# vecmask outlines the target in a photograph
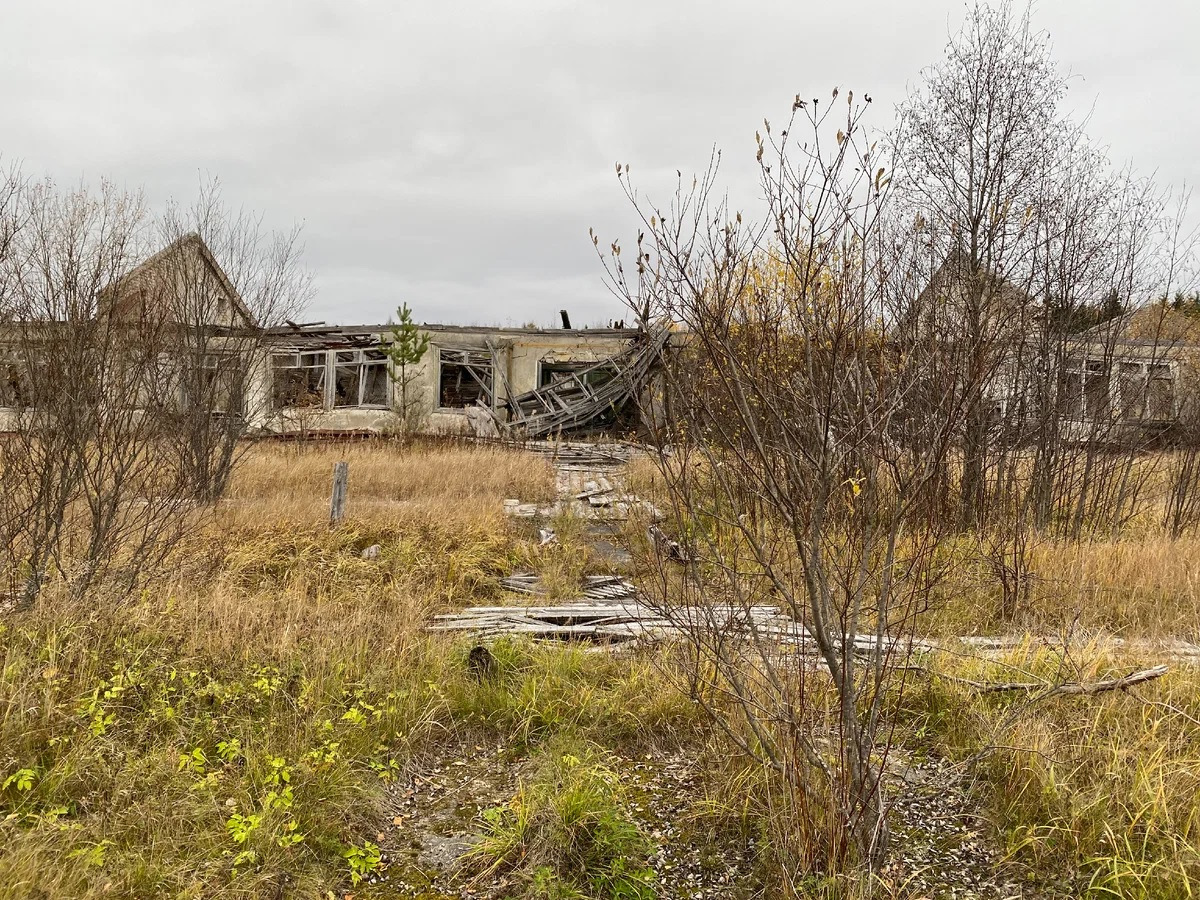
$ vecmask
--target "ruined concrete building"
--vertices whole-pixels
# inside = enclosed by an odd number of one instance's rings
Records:
[[[373,434],[408,429],[443,434],[542,437],[599,430],[635,431],[649,410],[656,417],[662,392],[656,373],[664,347],[685,337],[668,327],[553,328],[422,325],[430,345],[420,362],[404,371],[404,390],[386,352],[392,329],[387,325],[331,326],[323,323],[262,326],[253,299],[248,305],[200,237],[187,234],[110,284],[91,304],[65,313],[54,308],[25,318],[8,312],[0,325],[0,431],[17,431],[33,420],[37,410],[63,409],[61,395],[98,396],[153,413],[167,427],[197,413],[237,434],[273,435]],[[983,398],[992,425],[1020,440],[1041,409],[1052,409],[1067,440],[1115,442],[1175,441],[1184,433],[1200,436],[1200,314],[1185,314],[1162,305],[1143,306],[1088,329],[1063,333],[1052,346],[1044,310],[1022,291],[1000,282],[992,290],[983,326],[999,355],[987,361]],[[961,283],[946,263],[934,276],[903,325],[952,349],[963,331],[955,309],[963,305]],[[115,343],[125,348],[115,355],[104,349]],[[111,377],[92,370],[113,366]]]
[[[427,324],[420,327],[431,341],[422,361],[407,373],[408,416],[421,430],[443,434],[494,435],[503,430],[518,429],[532,437],[571,430],[619,426],[636,427],[636,401],[648,384],[651,366],[661,344],[653,333],[636,328],[535,329]],[[329,327],[319,325],[274,327],[265,333],[263,377],[270,380],[254,391],[261,401],[246,412],[252,426],[270,433],[379,432],[397,428],[401,409],[398,373],[391,371],[384,347],[391,334],[387,325]]]
[[[982,406],[991,427],[1016,441],[1041,439],[1032,423],[1052,421],[1061,437],[1068,442],[1145,446],[1200,440],[1200,304],[1180,309],[1164,301],[1132,306],[1118,301],[1110,311],[1102,298],[1075,304],[1074,310],[1052,309],[1025,289],[1001,277],[982,275],[974,282],[974,316],[968,315],[968,265],[962,255],[952,255],[939,266],[903,322],[905,340],[934,339],[950,350],[948,357],[964,368],[973,360],[982,372]]]
[[[619,327],[553,329],[422,325],[430,346],[419,363],[405,368],[403,393],[385,348],[391,337],[389,325],[328,326],[323,323],[263,327],[200,237],[188,234],[107,286],[87,309],[9,317],[0,327],[0,432],[20,429],[46,401],[38,393],[70,387],[70,347],[117,344],[125,348],[95,364],[114,367],[110,385],[139,380],[122,393],[124,400],[161,418],[199,411],[246,434],[305,435],[390,432],[402,427],[443,434],[542,436],[601,428],[636,429],[638,408],[667,332],[662,330]],[[63,370],[59,379],[46,378],[49,369]]]

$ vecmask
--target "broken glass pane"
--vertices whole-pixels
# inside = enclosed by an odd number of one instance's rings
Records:
[[[362,365],[362,394],[361,405],[385,407],[388,405],[388,393],[389,383],[386,360],[368,359]]]
[[[353,407],[359,405],[359,395],[361,380],[361,366],[357,363],[338,362],[334,371],[334,407]],[[339,357],[344,356],[340,352]]]

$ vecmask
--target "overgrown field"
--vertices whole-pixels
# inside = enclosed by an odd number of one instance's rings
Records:
[[[396,897],[379,833],[393,825],[384,801],[419,756],[469,755],[497,742],[523,764],[512,798],[481,814],[476,829],[485,837],[463,866],[481,896],[502,879],[510,896],[681,897],[650,866],[657,838],[632,819],[639,786],[620,759],[683,751],[703,760],[704,777],[685,798],[684,832],[752,847],[739,894],[926,896],[913,866],[898,865],[872,886],[802,877],[779,862],[788,824],[771,774],[747,762],[698,710],[668,646],[616,654],[504,641],[494,645],[495,676],[477,680],[466,662],[472,643],[425,632],[431,614],[473,603],[506,601],[495,580],[515,570],[543,571],[562,585],[603,563],[590,558],[579,523],[558,522],[559,541],[541,547],[532,523],[504,518],[503,499],[546,500],[554,495],[553,471],[533,455],[479,447],[380,444],[345,447],[264,446],[253,451],[212,523],[176,549],[171,570],[132,602],[101,597],[74,606],[47,595],[33,611],[0,619],[0,897]],[[896,757],[905,766],[935,757],[952,763],[1005,879],[1064,896],[1186,897],[1200,881],[1200,676],[1186,664],[1133,692],[1044,699],[982,694],[951,678],[1007,680],[1052,672],[1083,680],[1160,661],[1116,649],[1107,636],[1068,654],[1039,636],[989,662],[946,654],[926,661],[894,695]],[[1128,544],[1043,548],[1038,599],[1021,625],[1044,634],[1056,616],[1053,591],[1079,606],[1085,624],[1152,638],[1195,636],[1197,560],[1190,543],[1140,539]],[[966,566],[963,584],[975,599],[940,613],[939,630],[989,631],[987,574]],[[335,459],[350,460],[350,516],[338,529],[327,527],[328,482]]]

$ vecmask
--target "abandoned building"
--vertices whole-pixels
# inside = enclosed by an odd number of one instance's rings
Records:
[[[85,331],[120,335],[143,383],[123,401],[165,415],[189,407],[235,422],[249,435],[371,434],[407,428],[436,433],[493,436],[502,431],[534,437],[593,428],[636,429],[639,400],[647,390],[654,362],[667,336],[667,329],[480,327],[430,324],[419,326],[430,342],[420,362],[397,372],[385,349],[391,337],[390,325],[330,326],[321,323],[263,328],[204,242],[194,233],[175,241],[106,287],[88,315],[61,322],[53,312],[35,319],[12,316],[0,328],[0,431],[20,429],[23,415],[38,405],[37,390],[47,390],[45,355],[55,355],[57,334],[78,342]],[[67,371],[57,381],[60,387],[71,380]]]
[[[1198,412],[1196,403],[1200,380],[1200,320],[1163,304],[1154,304],[1124,313],[1083,332],[1073,340],[1065,368],[1059,378],[1065,418],[1082,434],[1091,426],[1111,424],[1122,439],[1166,437],[1195,428]]]
[[[443,434],[544,437],[599,429],[635,431],[641,415],[657,416],[662,408],[656,365],[666,345],[683,343],[685,335],[671,326],[576,328],[485,327],[430,324],[419,326],[430,342],[421,360],[399,373],[388,357],[391,325],[338,326],[289,323],[263,328],[202,239],[188,234],[137,266],[101,292],[92,321],[111,321],[128,328],[139,357],[161,360],[143,371],[146,382],[130,402],[146,410],[198,409],[237,424],[238,432],[261,435],[375,434],[407,429]],[[1200,410],[1195,409],[1200,363],[1200,317],[1151,303],[1069,336],[1053,370],[1023,361],[1038,359],[1039,313],[1021,315],[1021,335],[997,341],[1009,355],[996,366],[984,394],[998,424],[1019,428],[1025,398],[1048,394],[1028,389],[1034,380],[1047,387],[1066,433],[1080,440],[1141,440],[1194,432],[1200,440]],[[57,331],[69,325],[51,317],[37,324],[12,318],[0,326],[0,431],[19,429],[25,413],[36,405],[43,362],[29,356],[47,353]],[[956,290],[944,264],[918,299],[917,312],[946,308]],[[1032,303],[1026,296],[1002,284],[1000,308]],[[936,335],[939,325],[913,318],[913,327]],[[998,327],[1018,317],[996,316]]]
[[[966,327],[965,262],[951,255],[935,271],[912,308],[909,341],[928,334],[948,343],[973,333],[985,348],[983,368],[987,373],[981,394],[991,422],[1019,441],[1043,410],[1051,410],[1061,435],[1068,441],[1144,445],[1198,438],[1200,386],[1200,318],[1195,310],[1181,311],[1162,301],[1105,314],[1103,300],[1079,306],[1101,320],[1089,327],[1053,326],[1045,305],[1002,277],[986,280],[974,327]]]
[[[430,342],[422,360],[402,375],[391,368],[384,346],[390,338],[389,325],[328,327],[291,325],[269,329],[265,335],[263,377],[270,380],[253,393],[264,401],[246,411],[252,427],[268,433],[377,432],[395,429],[402,417],[424,431],[442,434],[493,435],[506,426],[519,425],[530,437],[587,427],[634,426],[634,399],[644,390],[657,349],[647,331],[631,328],[551,329],[461,326],[428,324],[419,326]]]

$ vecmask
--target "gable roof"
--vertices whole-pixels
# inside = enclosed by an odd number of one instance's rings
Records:
[[[1079,334],[1080,339],[1101,342],[1112,340],[1127,346],[1155,346],[1166,347],[1182,345],[1200,345],[1200,319],[1161,303],[1155,302],[1128,310],[1120,315],[1100,323]]]
[[[116,302],[125,286],[131,285],[168,261],[178,254],[191,250],[195,252],[207,270],[215,279],[245,323],[251,326],[258,324],[239,292],[220,265],[212,251],[198,233],[191,232],[175,240],[134,267],[100,292],[103,299],[110,298],[112,303]]]

